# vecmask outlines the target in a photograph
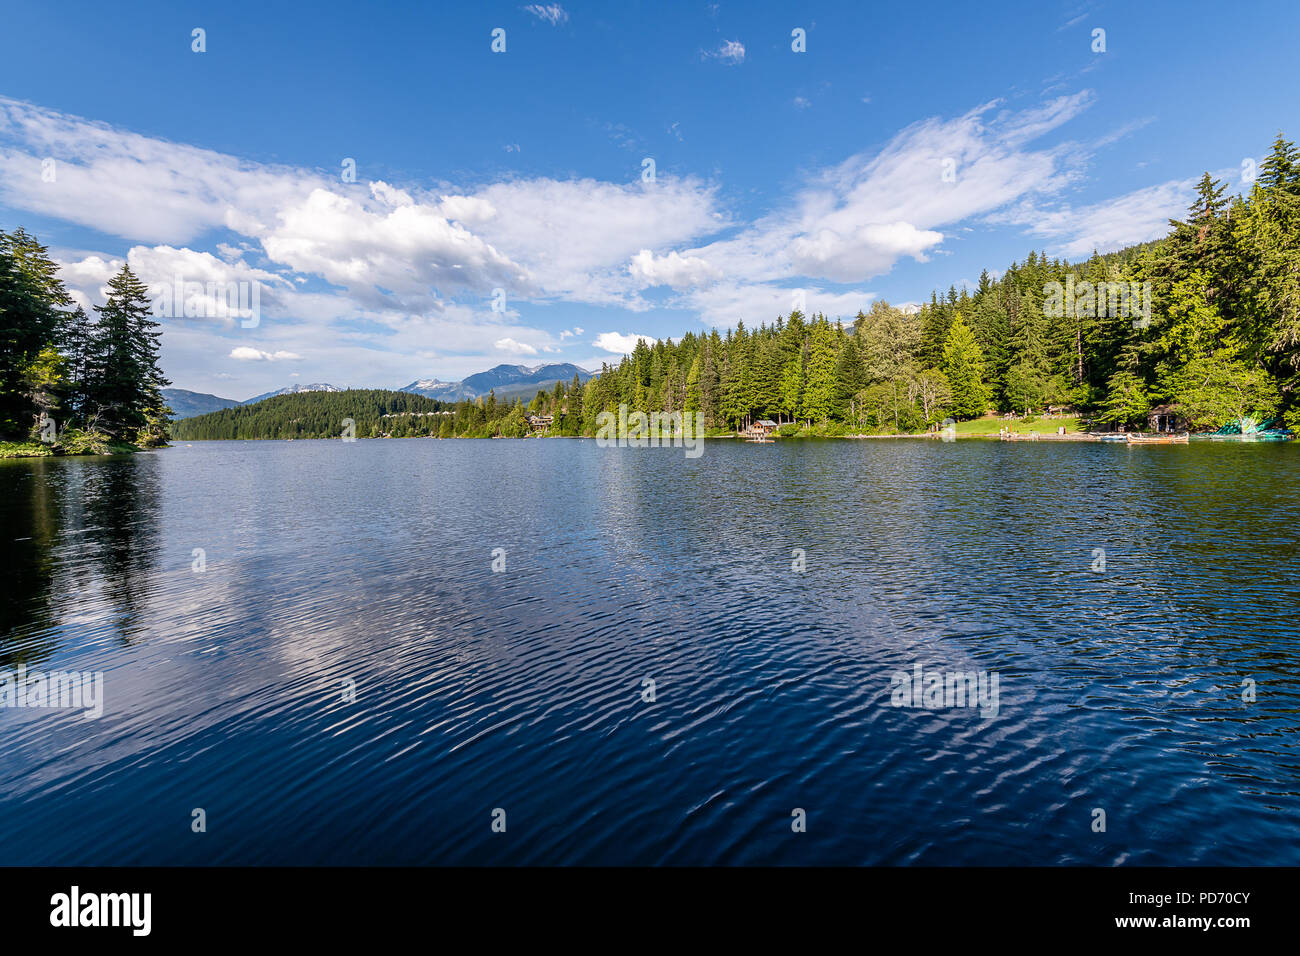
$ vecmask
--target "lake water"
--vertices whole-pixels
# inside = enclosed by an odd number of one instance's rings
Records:
[[[7,864],[1065,864],[1300,864],[1300,642],[1297,528],[1300,446],[1201,443],[1161,447],[968,441],[710,442],[694,461],[677,449],[600,449],[591,441],[396,441],[199,442],[126,458],[0,461],[0,569],[4,573],[0,668],[103,673],[104,708],[98,720],[71,709],[0,708],[0,862]],[[998,710],[894,707],[893,674],[924,671],[998,673]]]

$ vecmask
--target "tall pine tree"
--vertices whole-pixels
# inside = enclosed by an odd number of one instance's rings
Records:
[[[160,389],[169,384],[158,367],[160,326],[152,318],[148,288],[124,265],[108,284],[109,294],[105,305],[94,307],[100,315],[91,384],[87,396],[88,404],[99,417],[105,431],[121,440],[143,439],[146,444],[155,443],[157,436],[139,434],[157,421],[165,406]]]

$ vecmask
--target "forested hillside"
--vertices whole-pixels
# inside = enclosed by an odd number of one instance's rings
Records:
[[[375,389],[332,392],[301,392],[275,396],[250,405],[243,405],[172,423],[173,437],[178,440],[329,438],[340,438],[347,434],[357,437],[428,435],[444,417],[437,413],[452,410],[448,404],[406,392]]]

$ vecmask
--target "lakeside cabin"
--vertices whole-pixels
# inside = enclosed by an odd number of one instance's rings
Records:
[[[553,416],[547,415],[540,416],[528,416],[527,421],[530,436],[534,436],[541,437],[546,435],[553,423]]]
[[[766,442],[771,441],[770,435],[779,427],[776,422],[766,419],[754,422],[746,429],[739,434],[747,441],[758,442]]]
[[[1151,431],[1159,433],[1187,431],[1187,424],[1183,418],[1177,414],[1177,409],[1172,405],[1166,404],[1153,407],[1148,414],[1148,426]]]

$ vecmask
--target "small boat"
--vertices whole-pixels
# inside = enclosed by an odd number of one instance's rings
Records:
[[[1189,443],[1189,433],[1175,433],[1146,435],[1139,433],[1127,433],[1127,444],[1162,444]]]

